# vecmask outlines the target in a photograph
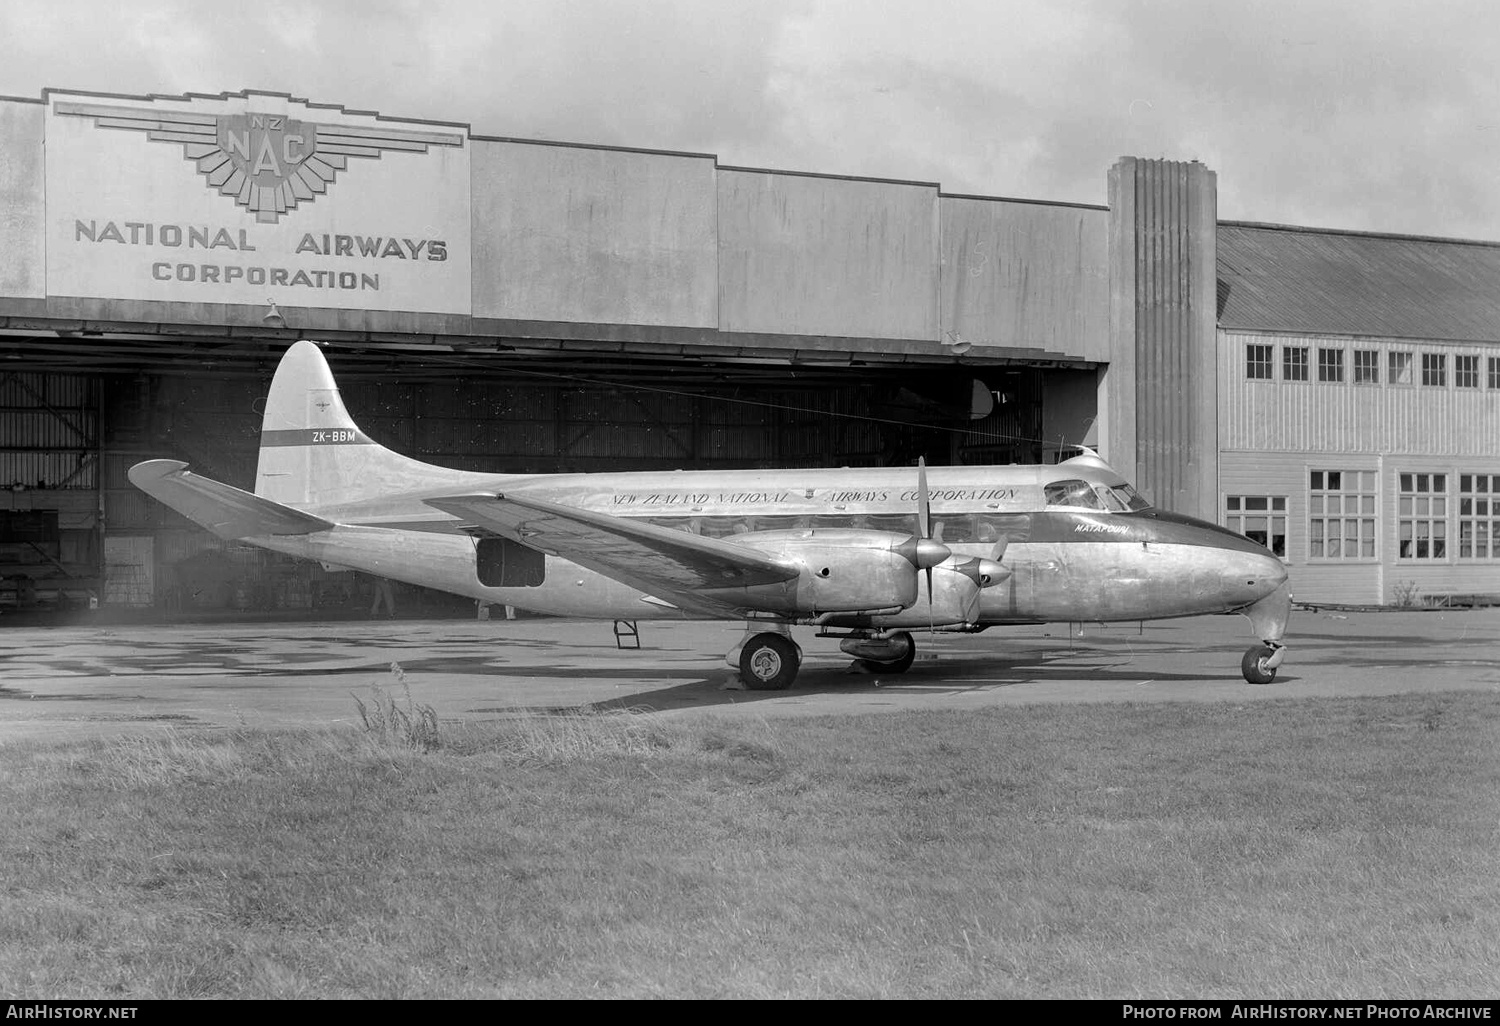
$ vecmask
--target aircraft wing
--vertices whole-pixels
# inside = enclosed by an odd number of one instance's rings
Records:
[[[731,542],[699,536],[630,518],[623,518],[527,497],[484,494],[427,499],[429,505],[536,549],[564,558],[652,595],[690,609],[724,611],[719,602],[694,597],[694,593],[705,589],[736,588],[776,583],[797,577],[797,571],[774,560],[764,552]]]
[[[133,484],[171,508],[227,540],[258,536],[307,534],[332,528],[332,522],[211,479],[193,474],[183,461],[160,459],[135,464],[127,474]]]

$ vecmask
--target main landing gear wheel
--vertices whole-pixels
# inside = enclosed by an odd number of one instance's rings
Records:
[[[1270,646],[1262,644],[1253,646],[1246,651],[1243,657],[1241,666],[1244,679],[1251,684],[1268,684],[1274,681],[1278,667],[1269,664],[1277,651]]]
[[[905,653],[899,658],[893,661],[879,661],[868,659],[860,659],[859,662],[863,669],[873,674],[887,673],[892,674],[898,674],[905,673],[913,665],[916,655],[916,644],[909,632],[902,632],[892,636],[892,640],[905,640]]]
[[[765,632],[754,636],[744,644],[739,660],[739,667],[745,687],[750,690],[784,690],[790,687],[798,672],[799,662],[797,647],[788,637],[777,633]]]

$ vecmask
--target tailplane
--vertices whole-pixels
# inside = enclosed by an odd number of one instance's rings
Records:
[[[297,342],[281,357],[264,408],[255,494],[279,503],[304,508],[355,502],[378,496],[444,485],[471,475],[428,465],[393,452],[367,437],[348,414],[326,360],[315,342],[304,340]]]

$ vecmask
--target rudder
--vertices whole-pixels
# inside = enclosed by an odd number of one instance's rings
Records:
[[[355,423],[343,404],[335,379],[318,345],[301,339],[283,355],[273,378],[263,414],[255,495],[299,508],[355,501],[421,485],[443,471],[392,452],[366,436]]]

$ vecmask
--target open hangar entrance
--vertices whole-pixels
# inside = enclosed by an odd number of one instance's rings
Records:
[[[502,474],[798,466],[882,466],[1045,462],[1054,461],[1091,432],[1099,370],[1087,364],[1039,364],[1019,357],[978,361],[862,359],[859,353],[785,352],[726,355],[701,346],[663,355],[625,344],[546,340],[331,339],[324,343],[347,406],[367,435],[395,450],[433,464]],[[372,581],[216,538],[137,491],[126,478],[129,467],[145,458],[181,458],[202,474],[245,488],[253,488],[263,399],[281,353],[300,333],[285,331],[241,338],[162,330],[135,332],[55,325],[17,326],[14,320],[0,334],[0,481],[6,488],[5,516],[0,519],[0,610],[49,610],[100,604],[182,614],[215,610],[317,615],[367,609]],[[468,604],[428,593],[407,602],[435,612],[457,612]]]

